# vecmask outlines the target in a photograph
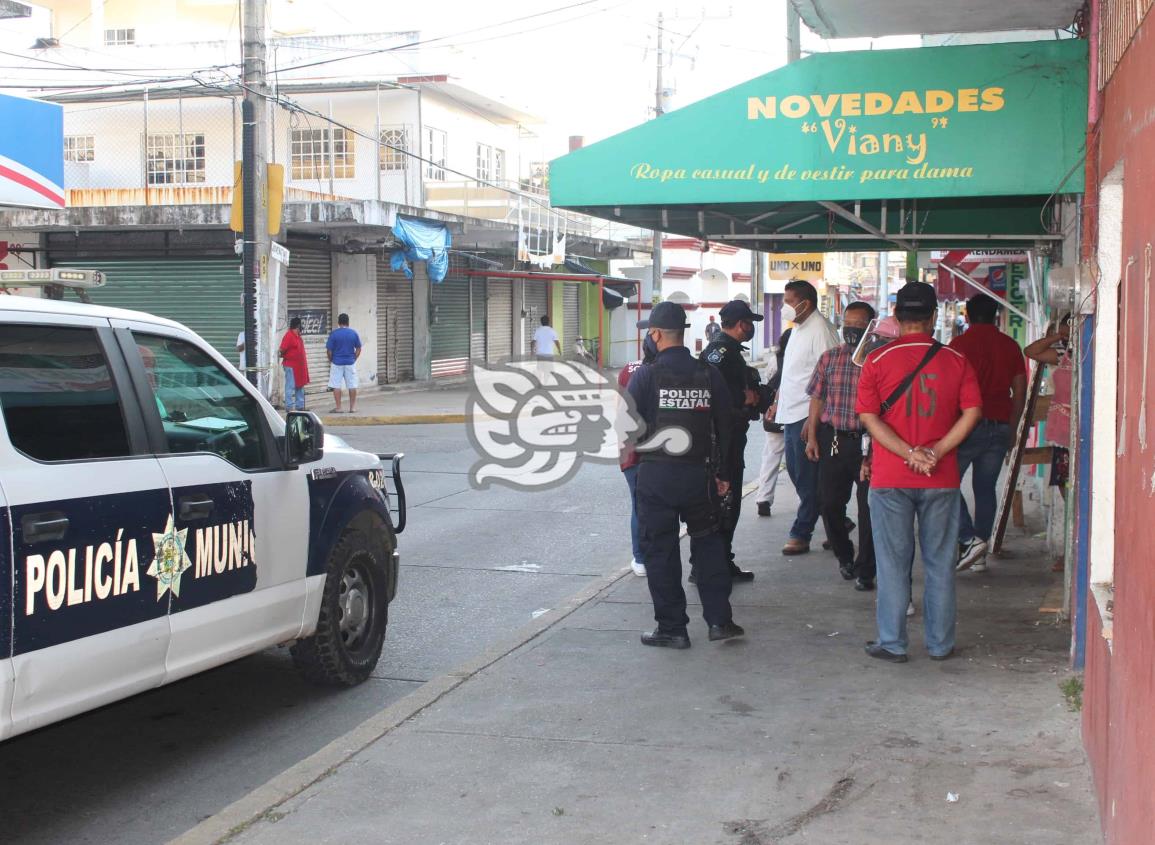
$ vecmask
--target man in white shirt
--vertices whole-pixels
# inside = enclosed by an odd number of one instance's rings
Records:
[[[535,330],[532,342],[532,353],[539,359],[552,360],[556,349],[557,356],[561,356],[561,348],[557,333],[550,325],[548,316],[542,316],[540,320],[540,327]]]
[[[840,341],[837,331],[818,310],[817,290],[807,281],[795,280],[786,284],[781,314],[783,321],[795,323],[784,357],[775,421],[784,427],[786,467],[800,500],[799,507],[783,551],[786,556],[809,553],[811,537],[819,516],[818,493],[818,464],[807,459],[805,452],[807,434],[806,427],[810,399],[807,388],[819,357],[828,349],[838,346]]]
[[[238,365],[241,372],[245,374],[246,366],[246,362],[245,332],[241,331],[238,336],[236,345],[236,349],[238,353]]]

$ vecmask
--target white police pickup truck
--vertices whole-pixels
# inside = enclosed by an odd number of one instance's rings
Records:
[[[0,740],[279,644],[291,642],[294,661],[309,679],[337,686],[365,681],[380,656],[398,571],[396,536],[404,528],[405,506],[398,455],[370,455],[324,434],[320,421],[309,412],[290,412],[287,422],[210,346],[181,324],[147,314],[48,299],[0,295]],[[53,270],[12,280],[0,272],[0,286],[54,281],[81,287],[101,284],[98,272]]]

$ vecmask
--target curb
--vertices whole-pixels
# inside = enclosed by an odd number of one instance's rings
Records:
[[[633,571],[627,566],[600,577],[553,609],[534,620],[511,637],[491,647],[478,656],[448,672],[431,679],[412,692],[314,753],[172,840],[168,845],[215,845],[229,841],[279,806],[330,775],[340,766],[370,745],[424,710],[477,674],[540,635],[607,590]]]
[[[596,599],[633,571],[629,565],[600,577],[512,635],[450,671],[430,679],[415,690],[317,751],[170,841],[166,845],[220,845],[229,841],[294,797],[333,774],[338,768],[366,748],[438,701],[476,675],[547,631],[588,603]],[[758,483],[754,481],[743,486],[741,493],[743,498],[756,491]],[[684,537],[686,532],[683,524],[679,537]]]

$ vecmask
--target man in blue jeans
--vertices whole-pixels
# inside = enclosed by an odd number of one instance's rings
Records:
[[[949,659],[955,648],[956,608],[954,575],[960,499],[957,449],[982,417],[982,398],[973,368],[962,354],[938,343],[931,336],[938,304],[933,287],[915,281],[898,290],[895,316],[900,325],[900,337],[872,353],[864,364],[859,383],[856,411],[873,440],[869,502],[877,569],[877,640],[867,643],[867,655],[894,663],[907,663],[907,608],[910,598],[916,522],[925,575],[924,602],[925,645],[932,660]]]
[[[973,522],[964,498],[960,503],[959,558],[957,570],[985,571],[988,548],[996,513],[998,479],[1007,453],[1016,434],[1025,403],[1028,377],[1026,359],[1017,342],[995,326],[1000,306],[993,297],[981,293],[968,301],[966,307],[970,327],[966,332],[952,340],[949,346],[964,355],[975,370],[982,396],[983,416],[979,424],[960,446],[958,452],[960,479],[971,469],[975,511]]]
[[[807,389],[819,358],[824,352],[839,345],[841,340],[835,329],[818,310],[817,290],[807,281],[795,280],[786,284],[781,315],[783,321],[795,323],[784,355],[775,422],[783,426],[786,468],[801,502],[782,552],[786,555],[799,555],[809,552],[812,533],[819,517],[818,486],[818,465],[805,456],[810,400]]]

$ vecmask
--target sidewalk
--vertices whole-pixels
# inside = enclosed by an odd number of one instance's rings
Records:
[[[309,409],[319,415],[326,426],[350,426],[443,423],[465,423],[465,408],[468,389],[463,381],[447,384],[415,383],[395,389],[368,392],[358,396],[356,413],[329,414],[333,404],[332,396],[328,394],[312,397]],[[348,397],[344,396],[343,407],[348,409]]]
[[[697,606],[691,607],[693,647],[686,653],[643,648],[637,636],[653,622],[645,581],[625,573],[607,579],[570,607],[556,609],[506,653],[490,654],[415,693],[417,704],[355,732],[183,838],[183,842],[296,843],[691,843],[865,845],[892,843],[1085,845],[1101,841],[1076,715],[1068,710],[1057,686],[1064,677],[1069,627],[1038,611],[1054,579],[1040,541],[1021,536],[1008,539],[1013,558],[993,561],[990,573],[959,576],[959,656],[942,664],[928,661],[921,642],[921,613],[911,622],[911,663],[895,666],[866,658],[861,646],[873,633],[873,594],[859,594],[838,577],[833,557],[820,551],[792,560],[778,554],[793,509],[787,483],[772,519],[758,518],[748,497],[737,540],[742,561],[757,571],[757,581],[734,588],[735,617],[749,632],[744,640],[709,644]]]

